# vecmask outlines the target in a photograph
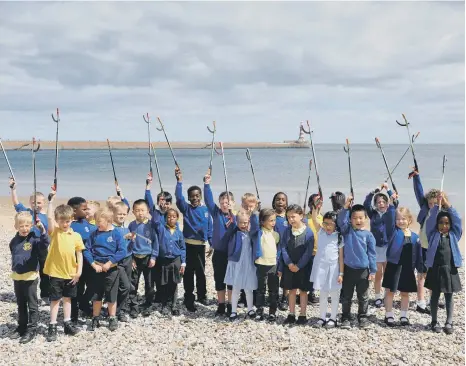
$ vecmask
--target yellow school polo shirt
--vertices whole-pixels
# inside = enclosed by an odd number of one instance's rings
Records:
[[[314,237],[314,247],[313,254],[311,255],[315,256],[317,251],[318,236],[318,232],[320,229],[320,227],[315,229],[311,214],[309,214],[307,215],[308,223],[308,227],[312,230]],[[318,216],[317,214],[317,222],[320,224],[318,225],[322,225],[323,221],[323,217],[320,213]]]
[[[277,245],[279,241],[279,234],[275,231],[262,228],[261,242],[260,244],[261,246],[262,256],[258,258],[255,262],[256,264],[271,266],[276,265],[277,259]]]
[[[77,274],[78,266],[76,256],[76,252],[82,252],[85,248],[81,236],[70,228],[69,230],[65,232],[56,227],[50,236],[50,243],[49,250],[44,267],[44,273],[52,277],[64,279],[70,279]]]

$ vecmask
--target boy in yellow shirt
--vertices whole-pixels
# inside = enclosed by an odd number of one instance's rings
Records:
[[[75,336],[79,330],[71,323],[71,298],[76,297],[77,291],[76,285],[82,272],[83,257],[82,252],[85,248],[81,236],[73,231],[70,226],[73,218],[73,207],[66,205],[60,205],[53,211],[53,200],[56,192],[52,190],[47,212],[48,224],[48,229],[50,237],[50,245],[49,250],[44,267],[44,273],[50,277],[50,322],[47,335],[47,341],[55,341],[57,337],[57,318],[60,302],[63,298],[64,326],[64,330],[65,334]]]

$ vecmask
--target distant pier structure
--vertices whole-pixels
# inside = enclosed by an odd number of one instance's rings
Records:
[[[299,135],[297,140],[292,140],[284,141],[284,143],[296,145],[296,147],[307,147],[310,145],[308,135],[305,134],[302,129],[301,126],[303,126],[303,122],[302,121],[299,127]]]

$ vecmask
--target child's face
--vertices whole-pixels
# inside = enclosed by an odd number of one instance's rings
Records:
[[[287,219],[289,223],[293,228],[298,229],[303,225],[302,219],[303,221],[303,215],[301,214],[299,214],[293,211],[291,211],[287,213]]]
[[[148,209],[146,205],[144,204],[138,204],[140,205],[135,205],[133,209],[133,213],[137,221],[142,222],[147,218],[148,214]]]
[[[249,198],[242,201],[242,208],[249,211],[253,211],[256,208],[257,204],[257,200],[254,198]]]
[[[74,213],[75,219],[85,219],[88,215],[88,209],[87,202],[83,202],[85,203],[80,204],[80,206],[74,209]]]
[[[71,218],[61,218],[57,220],[56,221],[59,228],[60,229],[65,232],[69,230],[70,226],[72,221]]]
[[[227,195],[219,200],[219,206],[221,211],[226,214],[227,213],[228,213],[231,208],[235,205],[234,201],[229,201]]]
[[[386,212],[386,211],[388,207],[387,203],[383,198],[379,196],[376,201],[376,207],[379,212]]]
[[[15,223],[15,228],[18,232],[20,236],[24,236],[23,237],[28,235],[32,228],[32,222],[28,221],[22,221],[16,224]]]
[[[118,207],[114,212],[114,214],[113,218],[115,223],[119,225],[123,225],[126,219],[127,215],[127,208],[125,207]]]
[[[262,222],[262,226],[265,228],[269,230],[273,230],[275,226],[276,222],[276,215],[272,215],[270,216]]]
[[[433,197],[435,198],[430,198],[428,201],[428,203],[429,209],[433,208],[435,204],[437,204],[438,199],[436,198],[438,197]]]
[[[198,190],[194,190],[189,193],[188,199],[193,207],[196,207],[200,205],[201,203],[201,198],[202,196],[200,191]]]
[[[359,229],[359,230],[363,229],[365,225],[366,217],[365,213],[362,211],[356,211],[352,213],[351,218],[351,224],[355,229]]]
[[[178,216],[175,211],[170,211],[167,215],[166,219],[167,221],[167,225],[172,228],[176,227],[176,225],[178,220]]]
[[[107,231],[111,225],[111,222],[106,219],[107,218],[101,217],[96,221],[96,224],[99,231]]]
[[[249,225],[249,217],[245,216],[243,216],[238,220],[238,224],[237,225],[239,230],[245,232],[243,231],[248,231]]]
[[[396,226],[401,229],[403,230],[408,228],[411,222],[410,221],[408,217],[397,212],[396,215]]]
[[[335,230],[336,226],[334,221],[331,219],[327,218],[323,220],[323,224],[322,224],[326,233],[328,234],[332,234]]]
[[[287,200],[285,195],[284,194],[280,194],[276,196],[274,202],[275,210],[279,213],[281,213],[286,210],[287,204]]]
[[[450,221],[448,217],[444,216],[445,217],[441,217],[438,223],[438,230],[443,234],[447,234],[450,230]]]
[[[158,201],[158,205],[162,213],[166,212],[170,207],[171,209],[171,202],[166,201],[164,197],[162,196],[161,196]]]
[[[37,212],[41,212],[43,209],[45,205],[45,198],[42,196],[36,196],[36,200]],[[30,206],[33,211],[34,209],[34,197],[30,198]]]

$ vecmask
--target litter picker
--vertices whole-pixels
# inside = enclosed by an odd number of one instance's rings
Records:
[[[37,189],[36,170],[36,152],[39,151],[40,147],[40,143],[37,144],[37,149],[35,146],[36,142],[35,138],[33,138],[32,143],[32,155],[33,175],[33,191],[34,189],[33,215],[34,224],[38,223],[37,210]],[[50,201],[50,196],[49,199]]]
[[[307,201],[308,192],[310,181],[310,179],[312,167],[312,159],[309,161],[308,176],[306,190],[304,201],[303,209],[303,213],[304,215],[306,211]]]
[[[1,148],[6,161],[10,172],[11,177],[15,182],[15,177],[11,166],[5,149],[4,148],[3,144],[0,138],[0,146]],[[13,189],[14,183],[9,187]]]
[[[405,151],[404,153],[399,160],[395,166],[391,171],[390,174],[393,174],[396,169],[403,159],[410,149],[410,145]],[[417,134],[412,136],[412,142],[414,143],[418,136],[419,136],[420,132],[417,132]],[[390,178],[390,176],[387,176],[386,180],[385,178],[385,183],[387,183]]]
[[[347,153],[348,161],[349,174],[350,184],[350,192],[352,197],[354,202],[354,192],[352,182],[352,174],[351,167],[350,148],[350,144],[348,139],[346,139],[346,146],[343,147],[344,151]]]
[[[157,117],[158,120],[161,126],[161,128],[156,127],[157,130],[163,132],[169,148],[172,156],[175,163],[176,167],[180,168],[180,167],[177,161],[170,143],[167,136],[163,123],[159,117]]]
[[[208,130],[212,135],[211,150],[209,168],[209,175],[213,174],[212,173],[212,167],[213,155],[215,147],[214,145],[216,129],[216,123],[217,122],[213,121],[213,131],[208,125],[207,128]]]
[[[446,155],[444,155],[443,158],[442,172],[442,176],[441,183],[440,192],[443,192],[444,181],[445,173],[446,161],[447,163]]]
[[[390,171],[388,165],[383,149],[378,138],[376,136],[375,141],[377,146],[380,150],[389,176],[393,189],[394,190],[397,195],[398,193],[398,192],[395,185]]]
[[[396,123],[400,126],[406,127],[407,129],[408,136],[410,145],[410,148],[412,152],[415,168],[416,172],[419,172],[418,166],[414,151],[412,137],[409,128],[409,123],[405,115],[403,113],[402,116],[405,122],[404,123],[398,122],[400,121],[396,120]],[[408,178],[412,178],[413,174],[414,173],[410,173]]]
[[[111,163],[113,171],[115,186],[118,187],[118,181],[116,175],[113,158],[111,149],[109,140],[107,138],[108,149],[111,161]],[[117,195],[120,196],[120,192],[117,188]]]
[[[147,125],[148,131],[148,146],[149,164],[149,174],[151,177],[152,179],[153,175],[152,163],[151,150],[151,145],[150,126],[150,118],[148,113],[145,114],[147,115],[143,115],[143,118]]]
[[[302,123],[300,128],[302,132],[309,135],[309,136],[311,147],[316,174],[317,181],[319,194],[321,199],[323,199],[323,195],[322,190],[320,183],[320,178],[318,170],[317,162],[315,154],[315,151],[312,138],[313,131],[310,129],[310,125],[308,120],[306,120],[308,128],[307,131],[304,127]]]
[[[52,190],[57,191],[57,181],[58,161],[58,140],[59,126],[60,118],[59,114],[59,110],[57,107],[56,112],[56,117],[55,117],[52,112],[51,116],[53,120],[56,124],[56,129],[55,150],[55,160],[54,175],[54,179],[53,183]],[[50,201],[51,197],[49,197]]]
[[[163,192],[162,184],[160,175],[158,163],[157,158],[155,151],[155,149],[153,145],[151,145],[152,149],[152,154],[153,152],[154,159],[156,170],[157,175],[160,187],[160,191]]]
[[[253,177],[256,193],[258,201],[260,201],[259,193],[257,184],[254,169],[252,159],[249,148],[246,149],[246,154],[247,158],[249,161]]]
[[[226,166],[224,153],[223,144],[222,142],[219,142],[219,147],[220,145],[221,152],[218,152],[215,148],[215,150],[217,154],[222,156],[223,165],[224,175],[225,186],[227,194],[227,196],[229,204],[230,204],[230,198],[228,184]]]

